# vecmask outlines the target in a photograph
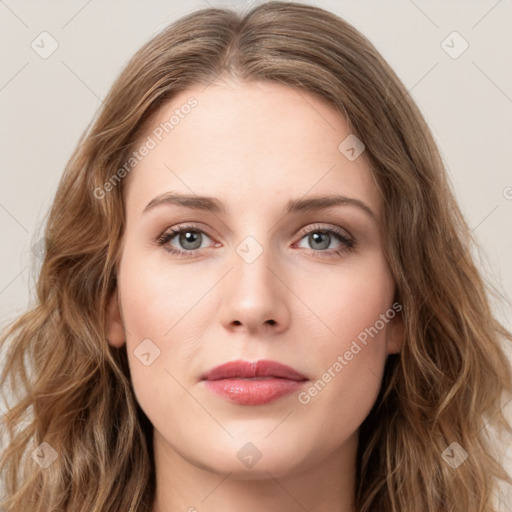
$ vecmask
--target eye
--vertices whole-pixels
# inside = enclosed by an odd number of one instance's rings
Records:
[[[325,253],[321,256],[334,256],[353,250],[355,247],[355,240],[350,238],[339,229],[333,227],[327,228],[324,226],[315,225],[307,231],[300,241],[305,240],[312,247],[310,249],[306,247],[306,250],[311,251],[311,254],[317,256],[321,253]],[[337,247],[332,247],[327,251],[333,242],[338,243]]]
[[[194,256],[194,252],[205,247],[202,243],[211,238],[201,229],[194,225],[183,226],[183,225],[163,232],[157,239],[157,244],[164,247],[168,252],[185,257]],[[175,240],[178,247],[170,243]]]
[[[354,239],[346,235],[340,228],[334,227],[327,227],[320,225],[314,225],[307,231],[303,231],[300,241],[306,239],[306,243],[310,244],[312,248],[309,248],[294,244],[296,246],[310,252],[314,256],[325,257],[336,256],[355,249],[356,243]],[[156,241],[157,245],[164,247],[169,253],[183,257],[193,257],[200,251],[198,249],[211,248],[215,245],[208,245],[207,240],[211,240],[204,230],[195,225],[180,225],[175,228],[169,229],[157,237]],[[339,244],[333,248],[331,245],[333,242]],[[222,244],[215,243],[217,247]]]

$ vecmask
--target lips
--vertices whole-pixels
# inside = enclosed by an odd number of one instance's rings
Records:
[[[202,375],[205,387],[222,398],[239,405],[250,406],[263,405],[277,400],[301,389],[308,379],[298,371],[286,365],[273,361],[263,360],[252,362],[238,360],[218,366]]]
[[[254,362],[250,362],[239,360],[226,363],[216,367],[203,374],[201,380],[214,381],[224,379],[243,378],[241,379],[268,378],[279,378],[297,381],[304,381],[308,378],[289,366],[274,361],[266,360],[261,360]]]

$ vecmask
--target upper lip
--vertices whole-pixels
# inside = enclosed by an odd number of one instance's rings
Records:
[[[210,381],[231,378],[273,377],[299,381],[307,380],[307,378],[299,372],[291,367],[275,361],[267,360],[260,360],[253,362],[238,360],[225,363],[215,367],[203,374],[201,379]]]

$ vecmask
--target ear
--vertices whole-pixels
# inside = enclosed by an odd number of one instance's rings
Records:
[[[404,324],[402,314],[399,310],[394,317],[390,319],[387,326],[386,334],[386,338],[387,354],[395,354],[401,351],[404,338]]]
[[[119,349],[125,342],[125,334],[121,319],[119,303],[118,302],[118,298],[117,287],[109,300],[107,308],[107,323],[106,327],[108,340],[111,345]]]

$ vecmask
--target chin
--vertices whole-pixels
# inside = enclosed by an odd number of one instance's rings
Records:
[[[226,475],[230,473],[230,478],[237,480],[262,480],[274,477],[281,477],[301,472],[309,466],[313,465],[315,461],[308,461],[303,458],[299,458],[296,447],[293,449],[293,453],[284,453],[283,449],[279,450],[279,447],[267,447],[260,450],[259,454],[249,442],[240,448],[238,447],[232,452],[232,456],[228,455],[230,450],[222,450],[222,453],[215,453],[206,460],[202,459],[197,465],[207,470]]]

